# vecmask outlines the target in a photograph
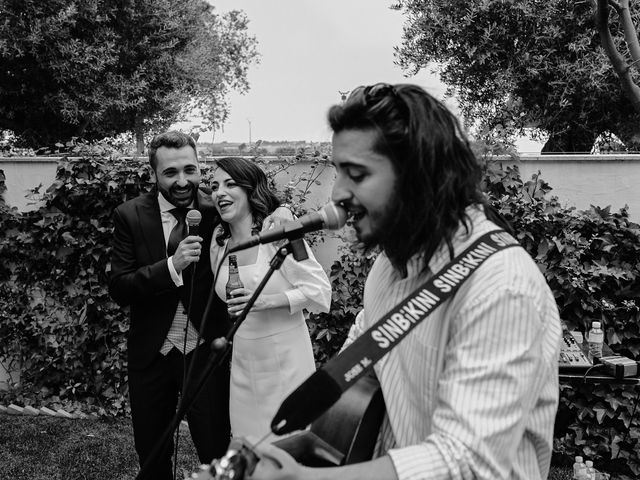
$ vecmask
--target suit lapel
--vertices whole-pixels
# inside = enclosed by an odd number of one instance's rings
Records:
[[[138,218],[141,234],[144,239],[143,243],[147,246],[148,251],[151,258],[154,262],[166,257],[166,248],[161,216],[157,198],[152,194],[148,194],[138,207]]]
[[[137,213],[140,231],[143,238],[143,244],[147,246],[148,252],[150,257],[154,262],[166,257],[166,246],[162,224],[160,210],[157,199],[157,193],[152,192],[144,196],[137,207]],[[210,238],[214,227],[218,222],[218,217],[217,212],[209,195],[205,192],[198,190],[198,194],[196,200],[196,206],[200,211],[202,215],[202,220],[200,226],[200,235],[204,238],[206,243]]]

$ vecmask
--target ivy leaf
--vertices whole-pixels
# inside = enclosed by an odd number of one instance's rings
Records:
[[[599,424],[601,424],[604,417],[606,413],[606,409],[602,408],[595,408],[593,409],[596,414],[596,418]]]

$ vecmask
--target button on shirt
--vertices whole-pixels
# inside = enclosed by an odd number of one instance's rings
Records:
[[[186,311],[181,301],[179,301],[173,321],[167,336],[160,350],[160,354],[167,355],[174,347],[184,354],[191,352],[196,347],[197,343],[198,332],[190,321],[188,322],[187,335],[186,350],[183,351],[185,345],[184,340],[185,323],[188,321]],[[158,193],[158,200],[160,208],[164,237],[166,246],[168,243],[171,231],[177,223],[176,217],[169,211],[176,207],[168,202],[161,193]],[[172,257],[168,257],[168,268],[172,279],[178,288],[183,285],[182,273],[178,273],[173,265]]]
[[[547,479],[552,451],[553,427],[559,396],[557,365],[561,336],[561,326],[554,297],[535,263],[521,247],[504,249],[493,255],[461,286],[460,290],[418,325],[403,341],[376,364],[375,369],[384,394],[387,414],[380,433],[378,455],[389,454],[400,480],[435,479]],[[364,295],[364,308],[349,333],[348,344],[425,281],[432,274],[421,272],[422,261],[414,257],[408,264],[408,277],[399,278],[385,254],[380,254],[367,279]],[[459,253],[481,235],[496,228],[478,208],[470,207],[468,211],[473,227],[472,236],[467,236],[461,228],[453,240],[454,252]],[[429,261],[429,271],[436,272],[449,261],[448,249],[442,246]]]

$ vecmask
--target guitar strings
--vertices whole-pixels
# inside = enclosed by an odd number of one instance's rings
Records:
[[[261,457],[256,450],[256,448],[273,434],[270,430],[267,433],[254,444],[252,444],[245,438],[244,440],[259,460]]]

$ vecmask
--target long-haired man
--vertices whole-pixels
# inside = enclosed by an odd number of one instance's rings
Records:
[[[465,281],[455,295],[444,302],[374,366],[384,394],[386,413],[378,438],[377,458],[365,463],[323,469],[300,466],[287,453],[270,445],[260,448],[267,460],[258,463],[252,479],[300,478],[311,479],[547,479],[551,457],[553,428],[558,401],[557,361],[562,330],[554,297],[532,258],[519,246],[495,252]],[[331,108],[328,115],[333,134],[333,162],[338,173],[331,197],[349,211],[359,240],[367,245],[382,247],[365,285],[363,308],[348,336],[351,342],[483,234],[506,225],[493,213],[480,189],[481,170],[454,115],[441,103],[418,86],[379,84],[355,89],[344,103]]]

